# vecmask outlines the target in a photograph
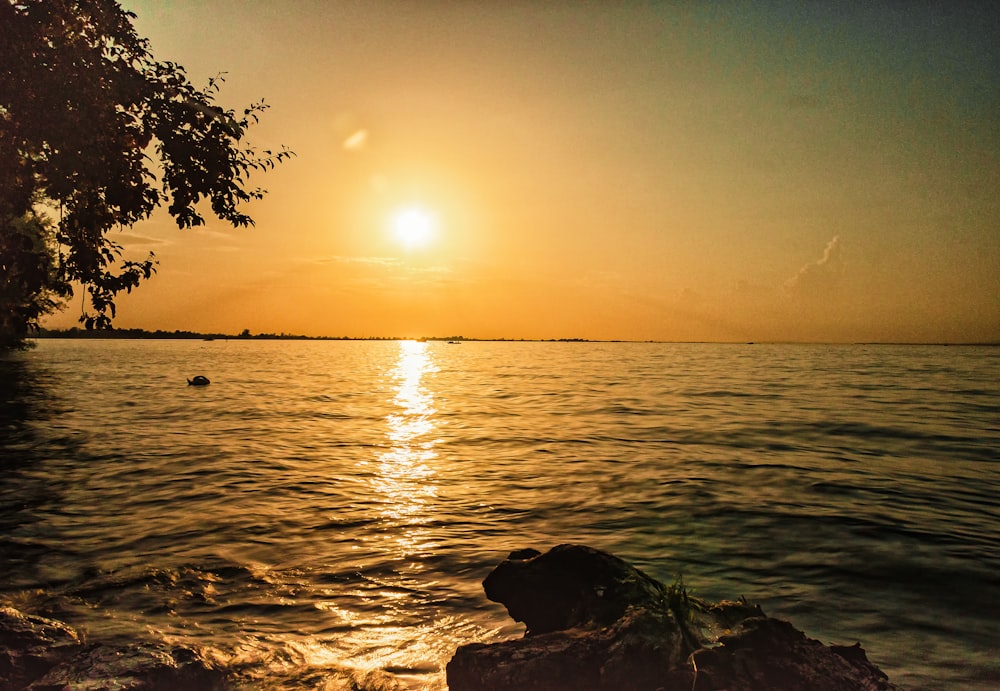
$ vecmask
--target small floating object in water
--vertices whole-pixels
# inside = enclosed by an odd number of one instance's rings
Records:
[[[210,384],[210,380],[206,377],[202,375],[198,375],[190,379],[187,380],[188,385],[195,386],[205,386]]]

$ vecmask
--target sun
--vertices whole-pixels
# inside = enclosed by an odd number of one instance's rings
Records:
[[[424,247],[431,243],[435,234],[435,218],[431,213],[419,207],[408,207],[397,212],[393,221],[393,233],[396,241],[406,249],[416,249]]]

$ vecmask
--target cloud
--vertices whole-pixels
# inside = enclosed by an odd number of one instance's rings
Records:
[[[832,238],[827,244],[820,259],[806,264],[799,270],[797,274],[785,282],[785,288],[790,292],[809,295],[820,294],[824,291],[831,289],[838,283],[843,270],[842,247],[839,234]]]
[[[141,247],[170,244],[174,242],[166,239],[126,232],[121,232],[110,237],[123,246],[132,247]]]
[[[335,255],[324,256],[305,258],[301,260],[308,263],[325,264],[331,263],[358,264],[392,266],[400,264],[400,259],[391,257],[380,257],[376,256],[366,257]]]

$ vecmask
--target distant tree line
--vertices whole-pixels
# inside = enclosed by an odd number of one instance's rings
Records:
[[[312,336],[284,333],[261,333],[253,334],[246,328],[238,334],[208,333],[183,330],[157,330],[151,331],[137,328],[125,329],[112,328],[106,329],[82,329],[78,327],[71,327],[67,329],[53,329],[39,328],[36,334],[38,338],[99,339],[156,339],[221,340],[308,340],[331,341],[398,341],[411,339],[395,336]],[[505,338],[483,339],[457,336],[429,337],[418,339],[424,341],[447,342],[475,342],[479,341],[498,342],[592,342],[588,339],[574,338],[546,339],[509,339]]]
[[[162,339],[215,340],[400,340],[395,338],[385,337],[370,337],[364,338],[344,336],[335,337],[325,336],[312,336],[284,333],[265,333],[251,334],[248,329],[236,335],[223,333],[207,333],[183,330],[157,330],[151,331],[137,328],[127,329],[90,329],[71,327],[67,329],[54,329],[38,328],[37,338],[102,339]]]

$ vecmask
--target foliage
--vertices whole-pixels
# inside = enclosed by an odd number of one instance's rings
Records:
[[[680,622],[686,622],[693,621],[692,602],[687,588],[684,584],[682,576],[678,575],[672,583],[667,589],[667,600],[668,606],[676,618]]]
[[[164,204],[181,229],[205,223],[201,210],[206,203],[214,215],[238,227],[253,225],[251,217],[240,211],[241,203],[261,198],[265,191],[248,186],[250,173],[270,169],[293,154],[287,150],[258,152],[243,142],[247,130],[267,107],[262,100],[238,113],[215,104],[221,78],[212,79],[202,91],[192,86],[180,64],[156,61],[132,24],[135,15],[122,9],[115,0],[0,0],[0,197],[0,258],[5,292],[0,303],[0,343],[22,340],[29,327],[71,293],[70,282],[80,282],[89,292],[91,309],[80,317],[87,328],[108,328],[115,313],[115,297],[122,291],[130,291],[155,271],[156,260],[151,253],[144,261],[121,261],[122,249],[107,236],[112,229],[131,226]],[[52,231],[41,219],[45,214],[58,217]]]
[[[685,586],[682,576],[678,575],[666,591],[668,607],[678,627],[679,632],[688,652],[693,652],[701,647],[701,637],[699,633],[695,613],[699,611],[704,611],[704,606],[698,599],[690,595],[689,589]]]
[[[22,347],[29,325],[36,322],[41,315],[58,307],[70,293],[70,287],[59,275],[53,254],[54,234],[51,222],[34,214],[28,214],[23,217],[12,219],[4,227],[4,232],[0,233],[0,349]]]

